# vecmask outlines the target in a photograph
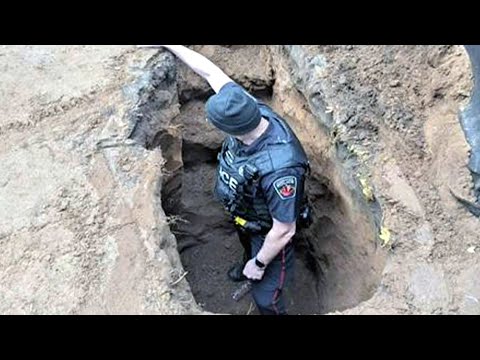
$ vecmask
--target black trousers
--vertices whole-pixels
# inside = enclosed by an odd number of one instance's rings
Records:
[[[293,244],[289,243],[267,267],[263,278],[259,281],[252,281],[252,295],[259,311],[263,315],[283,315],[287,314],[286,306],[283,294],[283,290],[288,281],[293,278],[294,262],[294,255]],[[262,247],[265,240],[265,235],[250,234],[245,232],[239,231],[240,242],[245,250],[245,255],[244,259],[245,263],[256,256]]]

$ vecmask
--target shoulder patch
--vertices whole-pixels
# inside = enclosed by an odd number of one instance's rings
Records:
[[[275,181],[274,183],[274,187],[277,193],[283,201],[284,200],[291,199],[296,197],[297,189],[297,180],[295,176],[286,176]]]

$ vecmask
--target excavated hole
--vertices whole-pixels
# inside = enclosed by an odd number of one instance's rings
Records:
[[[242,249],[237,238],[236,232],[222,206],[214,200],[213,193],[217,153],[220,149],[222,138],[220,133],[206,125],[202,100],[193,100],[183,105],[176,126],[183,126],[182,134],[174,136],[166,132],[158,133],[153,145],[160,146],[167,162],[162,194],[162,204],[166,213],[171,219],[171,228],[177,239],[179,252],[195,299],[207,311],[218,313],[243,314],[251,313],[256,314],[251,297],[247,296],[237,303],[232,298],[232,294],[240,285],[229,281],[226,274],[229,268],[242,257]],[[331,180],[315,168],[306,187],[315,207],[315,221],[311,228],[295,236],[296,260],[295,281],[286,291],[290,314],[319,314],[350,308],[371,297],[379,282],[383,261],[377,256],[374,227],[360,212],[349,209],[352,199],[345,199],[347,193],[333,172]]]

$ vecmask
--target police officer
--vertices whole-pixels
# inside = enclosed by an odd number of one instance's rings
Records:
[[[260,313],[265,315],[286,314],[286,307],[282,292],[286,282],[292,278],[294,257],[292,240],[297,230],[300,217],[304,208],[304,185],[309,166],[304,150],[295,135],[283,119],[269,107],[256,99],[230,78],[219,68],[205,57],[183,46],[177,45],[162,45],[177,56],[193,70],[209,82],[216,94],[207,101],[206,108],[207,120],[227,135],[221,151],[218,157],[219,163],[215,188],[215,195],[231,215],[239,233],[240,240],[245,250],[244,261],[231,269],[228,274],[233,281],[252,280],[252,294]],[[147,45],[139,47],[159,47]]]

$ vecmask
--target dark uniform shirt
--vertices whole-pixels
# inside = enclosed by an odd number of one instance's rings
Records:
[[[261,188],[269,208],[270,214],[274,219],[283,223],[292,223],[297,220],[302,204],[302,200],[304,195],[305,171],[304,167],[294,167],[280,170],[274,173],[264,176],[261,180]],[[260,151],[270,143],[275,143],[277,138],[285,138],[284,129],[273,119],[266,117],[269,122],[269,125],[266,131],[250,145],[246,145],[237,140],[239,145],[238,156],[248,156]],[[240,86],[234,83],[230,83],[225,86]]]

